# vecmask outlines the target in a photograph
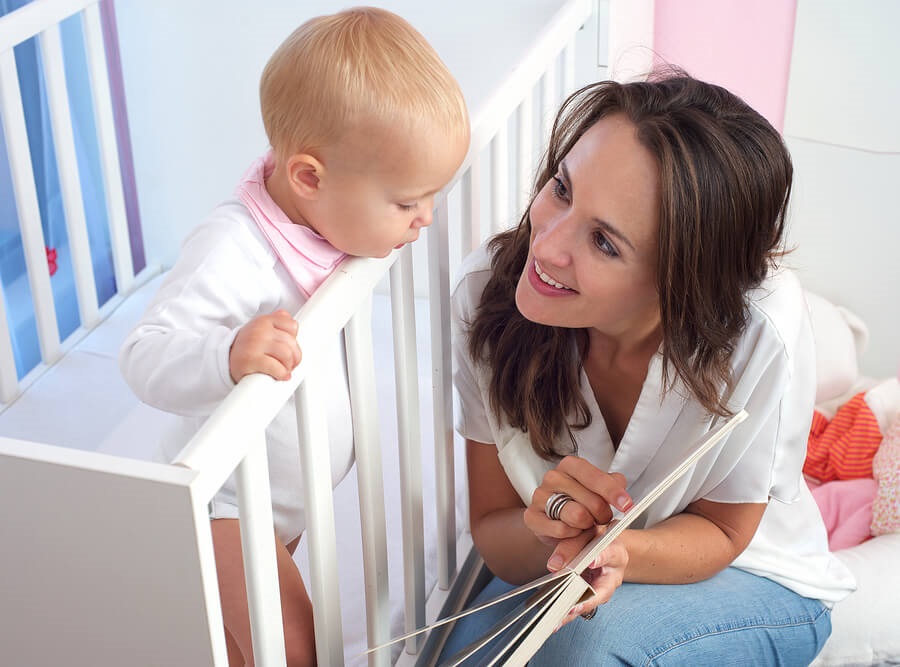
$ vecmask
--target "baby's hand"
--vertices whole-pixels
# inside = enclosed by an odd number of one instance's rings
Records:
[[[233,381],[237,384],[244,376],[254,373],[264,373],[278,380],[286,380],[290,378],[291,372],[299,363],[302,355],[296,337],[298,326],[296,321],[284,310],[278,310],[269,315],[259,316],[240,328],[232,344],[229,355],[229,370]]]

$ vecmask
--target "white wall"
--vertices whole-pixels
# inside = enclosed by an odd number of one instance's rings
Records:
[[[798,270],[803,284],[834,302],[849,307],[869,325],[870,339],[861,359],[861,371],[876,376],[894,376],[900,365],[900,295],[900,262],[896,253],[900,245],[900,76],[897,72],[900,51],[895,32],[900,23],[900,4],[892,0],[862,0],[851,7],[839,0],[799,0],[785,118],[785,135],[794,160],[795,176],[790,238],[797,250],[787,261]]]
[[[262,4],[239,0],[155,0],[151,2],[123,2],[116,5],[127,104],[133,144],[138,194],[148,260],[167,266],[173,263],[184,235],[218,202],[230,195],[242,172],[267,146],[258,110],[258,78],[273,49],[297,26],[310,17],[362,3],[339,0],[267,0]],[[428,38],[460,82],[472,113],[513,65],[531,39],[562,5],[564,0],[516,0],[515,12],[506,0],[472,0],[450,3],[427,3],[414,0],[372,0],[369,4],[386,7],[404,16]],[[594,65],[596,60],[596,26],[590,26],[581,40],[587,53],[585,62]],[[591,69],[583,77],[595,78]]]

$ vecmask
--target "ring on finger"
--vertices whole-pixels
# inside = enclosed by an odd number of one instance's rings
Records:
[[[555,492],[547,499],[545,506],[545,513],[551,520],[560,520],[561,512],[564,505],[574,499],[566,493],[559,492]]]
[[[597,611],[597,607],[595,607],[590,610],[582,614],[581,615],[582,618],[586,620],[590,620],[591,619],[596,615]]]

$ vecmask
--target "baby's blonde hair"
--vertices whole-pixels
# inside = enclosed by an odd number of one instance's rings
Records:
[[[279,46],[266,65],[260,82],[260,102],[264,125],[271,146],[281,155],[320,149],[336,142],[344,133],[373,123],[388,128],[408,129],[416,126],[444,132],[436,141],[469,136],[468,114],[459,85],[429,43],[404,19],[383,9],[361,7],[311,19],[300,26]]]

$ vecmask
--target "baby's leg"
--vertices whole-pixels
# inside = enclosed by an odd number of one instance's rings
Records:
[[[232,660],[235,644],[247,666],[253,665],[252,649],[246,588],[241,555],[239,520],[235,519],[214,519],[211,524],[224,622],[229,643],[229,662],[231,667],[241,664]],[[312,607],[302,579],[288,549],[276,538],[276,554],[283,615],[287,662],[290,667],[316,665]]]

